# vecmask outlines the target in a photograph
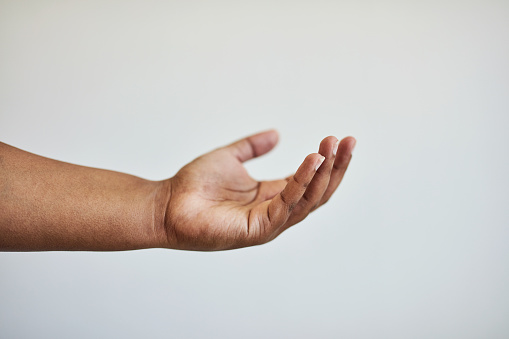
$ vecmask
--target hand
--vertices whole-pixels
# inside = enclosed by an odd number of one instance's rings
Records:
[[[344,138],[340,143],[333,135],[322,140],[318,152],[308,155],[294,174],[286,179],[267,181],[257,181],[250,177],[242,163],[248,160],[262,155],[268,152],[276,145],[278,138],[277,131],[267,131],[246,138],[201,156],[185,166],[172,178],[167,180],[169,196],[164,223],[169,248],[191,250],[224,250],[261,244],[271,241],[291,226],[303,220],[312,211],[327,202],[342,180],[351,158],[351,154],[356,142],[353,137]]]

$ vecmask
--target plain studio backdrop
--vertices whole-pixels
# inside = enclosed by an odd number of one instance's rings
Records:
[[[509,2],[499,1],[0,1],[0,140],[30,152],[73,163],[120,171],[155,180],[171,177],[182,166],[200,154],[260,130],[277,128],[282,141],[272,153],[247,164],[249,172],[257,179],[281,178],[293,172],[308,153],[316,152],[320,140],[327,135],[354,136],[359,140],[346,178],[329,203],[267,245],[231,251],[208,253],[156,249],[113,253],[88,252],[0,253],[0,338],[505,338],[509,337],[509,135]]]

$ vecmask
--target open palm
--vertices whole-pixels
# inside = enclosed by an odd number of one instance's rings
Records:
[[[169,247],[190,250],[221,250],[237,248],[265,243],[273,239],[289,227],[304,219],[310,212],[326,202],[338,186],[347,168],[355,142],[352,137],[347,137],[340,142],[334,137],[327,137],[320,144],[319,153],[314,153],[307,156],[295,174],[285,179],[269,181],[257,181],[250,177],[242,163],[247,160],[265,154],[276,145],[278,138],[276,131],[267,131],[246,138],[201,156],[182,168],[173,178],[169,179],[170,196],[166,211],[165,224]]]

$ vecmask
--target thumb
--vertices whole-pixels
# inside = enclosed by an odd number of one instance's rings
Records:
[[[262,155],[270,151],[277,144],[278,140],[278,134],[276,130],[268,130],[242,139],[235,142],[225,147],[225,149],[229,150],[239,161],[243,162]]]

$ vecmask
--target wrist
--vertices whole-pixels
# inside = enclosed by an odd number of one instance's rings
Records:
[[[171,186],[172,182],[171,178],[157,182],[157,188],[154,197],[153,226],[155,234],[156,242],[154,247],[163,248],[170,248],[169,244],[168,231],[169,217],[168,211],[168,207],[170,203],[171,195]]]

